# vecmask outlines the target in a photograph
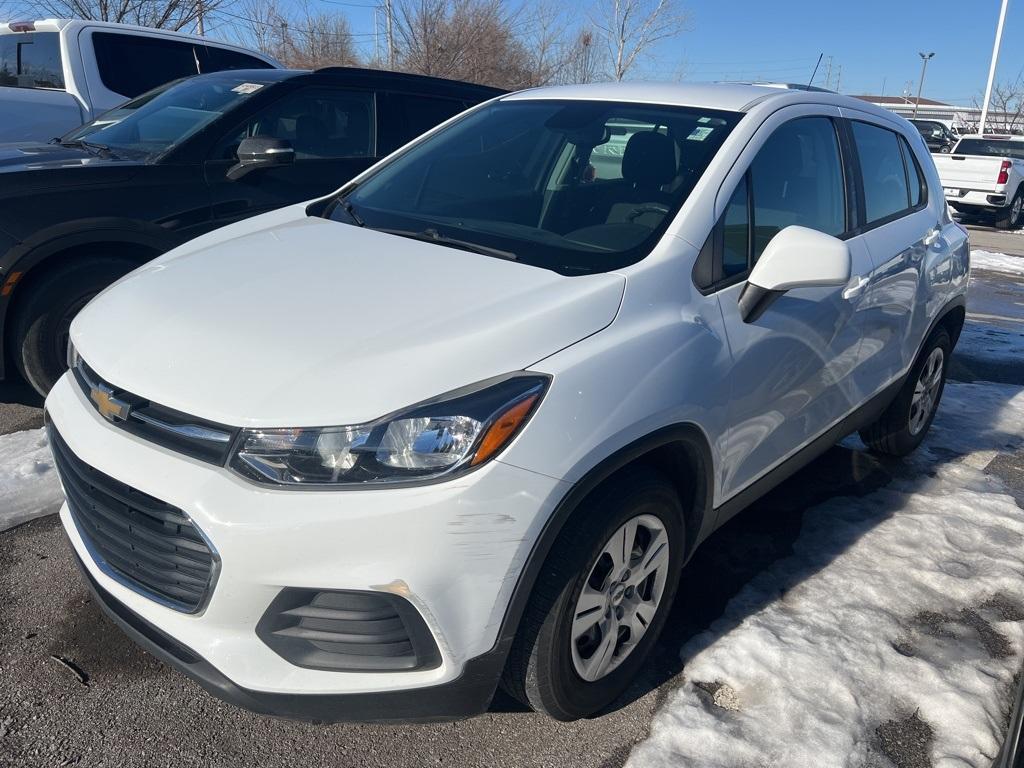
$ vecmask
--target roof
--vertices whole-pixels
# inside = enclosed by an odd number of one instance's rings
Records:
[[[874,111],[893,117],[889,112],[829,91],[788,87],[775,84],[727,83],[634,82],[610,82],[582,85],[544,87],[522,91],[506,96],[506,100],[550,99],[613,101],[695,107],[737,112],[747,112],[756,104],[769,100],[791,103],[815,103],[854,106],[865,111]]]
[[[430,85],[441,88],[455,88],[463,92],[472,92],[481,97],[492,97],[507,93],[505,90],[490,86],[480,84],[413,73],[401,72],[391,70],[354,67],[333,66],[316,69],[313,74],[339,75],[357,78],[372,78],[379,81],[394,83],[405,83],[411,85]]]
[[[854,98],[876,104],[913,105],[918,102],[916,97],[890,96],[861,95],[857,95],[852,97]],[[946,103],[939,101],[922,97],[919,102],[921,105],[936,106],[953,106]]]

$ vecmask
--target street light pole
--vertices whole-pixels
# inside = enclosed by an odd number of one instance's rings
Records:
[[[919,106],[928,61],[936,54],[934,52],[926,53],[920,52],[919,54],[923,61],[922,68],[922,74],[919,83],[919,87],[912,117],[917,118]]]
[[[982,108],[978,133],[983,135],[985,133],[989,104],[993,87],[1005,18],[1008,4],[1008,0],[1002,0],[1001,10],[997,27],[993,51],[990,64],[990,68]]]

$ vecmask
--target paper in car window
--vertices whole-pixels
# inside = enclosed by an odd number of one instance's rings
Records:
[[[698,141],[702,141],[708,137],[714,130],[710,127],[700,126],[694,128],[692,132],[687,136],[687,140]]]
[[[253,93],[261,89],[264,85],[253,83],[243,83],[231,89],[234,92],[245,95]]]

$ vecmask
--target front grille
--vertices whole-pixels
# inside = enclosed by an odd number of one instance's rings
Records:
[[[307,668],[358,671],[405,671],[434,668],[440,664],[440,655],[432,636],[419,613],[408,601],[397,595],[382,592],[317,590],[290,588],[282,591],[267,609],[257,626],[257,635],[272,649],[291,663]]]
[[[126,586],[174,609],[185,612],[196,612],[204,605],[212,587],[219,561],[189,517],[181,510],[141,492],[102,473],[79,459],[70,449],[51,424],[48,428],[51,449],[64,489],[71,515],[93,558],[105,573]]]

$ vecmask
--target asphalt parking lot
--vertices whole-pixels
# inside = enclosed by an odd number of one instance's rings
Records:
[[[682,677],[678,650],[686,639],[709,628],[731,598],[761,571],[790,552],[805,509],[833,495],[865,493],[887,483],[892,468],[861,453],[838,446],[727,525],[707,541],[687,569],[682,594],[658,650],[642,676],[613,711],[599,718],[564,725],[524,711],[500,694],[490,713],[465,722],[407,726],[350,724],[319,726],[260,717],[223,704],[134,646],[90,602],[56,520],[50,516],[0,535],[0,762],[2,766],[180,766],[518,766],[619,766],[636,743],[646,737],[652,714]],[[36,427],[42,422],[38,398],[22,386],[0,384],[0,434]],[[986,367],[964,349],[956,358],[952,376],[964,380],[982,379],[1024,385],[1024,365]],[[1006,275],[978,273],[972,291],[991,305],[1019,304],[1024,285],[1006,286]],[[972,227],[972,246],[1024,257],[1024,236]],[[1017,455],[1005,460],[999,472],[1024,505],[1024,457]],[[700,578],[713,571],[714,581]]]

